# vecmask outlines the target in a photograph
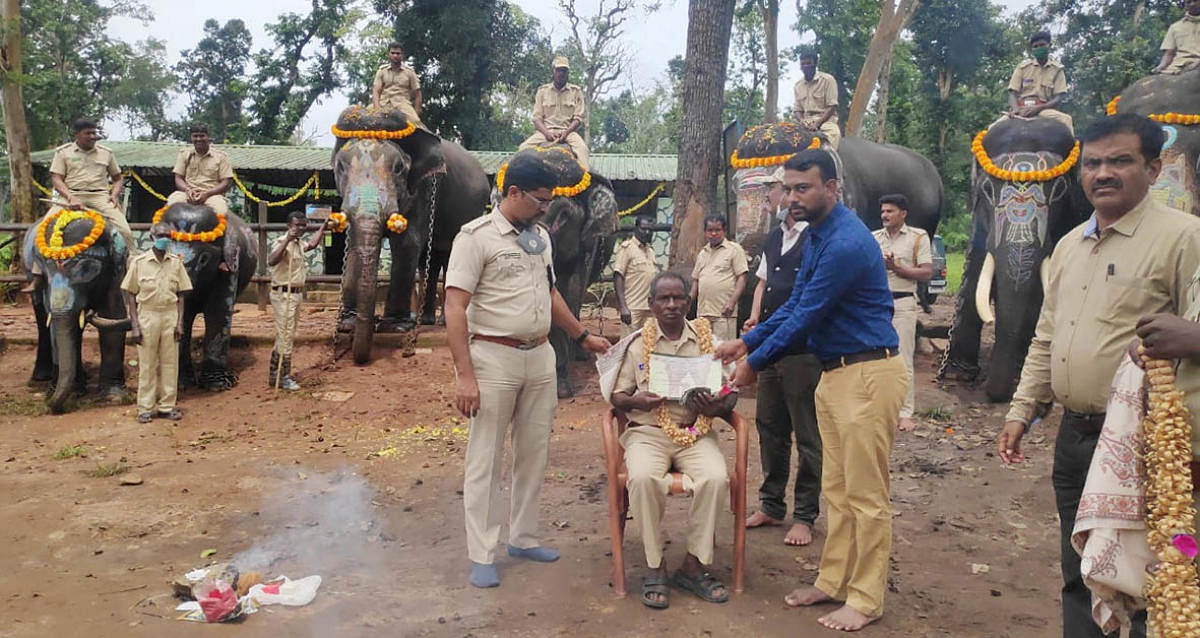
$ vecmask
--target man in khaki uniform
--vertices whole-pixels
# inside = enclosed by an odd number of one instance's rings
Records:
[[[1051,36],[1046,30],[1031,35],[1030,48],[1033,58],[1022,61],[1014,70],[1009,83],[1008,113],[995,122],[991,126],[1008,117],[1032,118],[1043,117],[1059,121],[1073,131],[1073,119],[1058,108],[1066,97],[1067,87],[1064,68],[1059,62],[1049,59]]]
[[[276,338],[270,361],[269,386],[290,391],[300,390],[300,386],[291,376],[291,362],[294,336],[302,302],[308,268],[304,253],[314,249],[320,244],[329,223],[322,223],[318,232],[303,246],[300,241],[308,225],[307,217],[303,211],[291,211],[288,217],[288,231],[274,241],[268,259],[268,266],[271,270],[271,288],[270,297],[275,319]]]
[[[1068,232],[1058,243],[1049,262],[1049,281],[1038,322],[998,444],[998,453],[1004,463],[1022,462],[1020,443],[1038,414],[1053,400],[1062,403],[1065,412],[1057,433],[1052,479],[1060,522],[1063,626],[1066,638],[1103,636],[1091,619],[1091,596],[1080,575],[1080,558],[1069,542],[1083,489],[1104,419],[1111,382],[1140,317],[1163,312],[1178,314],[1186,299],[1188,283],[1200,265],[1200,219],[1160,204],[1147,194],[1161,169],[1160,152],[1166,136],[1160,126],[1145,117],[1122,114],[1100,120],[1081,136],[1081,183],[1096,212],[1088,221]]]
[[[800,60],[803,79],[794,85],[794,95],[793,117],[806,128],[823,134],[835,151],[840,144],[841,134],[838,124],[837,106],[839,102],[837,82],[832,75],[817,70],[818,55],[814,53],[804,53]]]
[[[872,232],[883,254],[894,305],[893,324],[900,341],[900,351],[913,382],[909,384],[907,395],[899,413],[898,430],[911,432],[915,427],[913,420],[915,389],[914,356],[918,305],[916,294],[918,282],[927,281],[932,277],[932,255],[930,239],[924,230],[909,226],[905,223],[909,206],[907,198],[901,194],[889,194],[880,199],[883,228]]]
[[[207,126],[195,123],[191,128],[190,136],[193,147],[183,149],[178,153],[173,171],[177,190],[167,197],[166,205],[183,202],[199,205],[206,205],[219,214],[229,215],[230,211],[225,194],[232,183],[233,171],[228,155],[222,151],[211,147]]]
[[[118,205],[124,178],[111,150],[97,143],[99,136],[97,125],[90,120],[80,119],[74,122],[75,141],[58,147],[53,157],[50,168],[53,187],[62,196],[66,198],[66,205],[52,206],[52,210],[63,208],[76,210],[89,209],[96,211],[110,223],[125,242],[130,257],[136,252],[136,245],[125,215]]]
[[[692,492],[687,540],[687,555],[673,579],[676,584],[711,602],[725,602],[729,597],[724,585],[711,574],[716,517],[723,511],[722,502],[728,492],[728,474],[715,431],[699,436],[691,446],[683,446],[673,440],[660,427],[656,412],[665,404],[672,423],[692,426],[698,417],[678,400],[670,400],[650,392],[643,340],[634,338],[624,354],[611,399],[612,405],[626,414],[630,424],[620,438],[628,471],[629,513],[640,523],[647,564],[650,571],[643,580],[642,601],[650,608],[668,607],[667,572],[663,564],[663,541],[661,519],[673,479],[668,473],[673,466],[684,475],[685,487]],[[685,317],[691,301],[687,283],[680,274],[668,271],[655,276],[650,287],[649,300],[657,333],[653,353],[695,357],[701,355],[700,341],[695,328]],[[715,408],[710,395],[705,398],[705,406]],[[717,416],[716,410],[703,409],[706,416]]]
[[[179,352],[178,343],[182,336],[183,295],[193,289],[181,257],[167,252],[171,243],[171,227],[163,222],[151,227],[152,249],[133,257],[121,286],[131,324],[131,336],[138,349],[139,384],[137,402],[139,423],[146,423],[154,416],[177,421],[183,417],[181,411],[176,408]]]
[[[626,239],[619,246],[613,268],[614,274],[614,288],[624,336],[635,330],[640,329],[645,321],[650,315],[648,298],[650,282],[658,271],[652,242],[654,218],[648,215],[637,215],[632,238]]]
[[[389,45],[388,54],[388,62],[380,65],[374,77],[372,91],[372,106],[383,109],[395,109],[400,111],[406,119],[424,128],[420,118],[422,95],[417,75],[412,68],[403,64],[404,55],[401,44],[394,42]]]
[[[1183,71],[1200,67],[1200,0],[1185,0],[1186,15],[1181,19],[1170,26],[1160,47],[1163,52],[1160,64],[1151,72],[1156,73],[1177,74]]]
[[[507,165],[504,199],[491,213],[464,225],[455,239],[447,267],[445,312],[448,340],[456,371],[456,404],[461,413],[472,418],[465,462],[463,497],[469,558],[472,564],[470,582],[477,587],[496,587],[500,580],[493,562],[501,526],[501,480],[505,430],[512,428],[513,463],[508,555],[543,562],[557,561],[558,551],[541,545],[538,533],[538,496],[546,467],[548,441],[557,395],[554,351],[546,339],[552,322],[592,353],[606,351],[609,341],[590,334],[571,313],[555,287],[549,232],[535,222],[547,210],[557,183],[556,175],[534,150],[516,154]]]
[[[536,132],[522,143],[518,149],[526,149],[539,146],[566,143],[571,149],[580,165],[587,171],[589,164],[589,149],[577,131],[583,124],[587,116],[585,99],[581,87],[567,82],[569,74],[569,62],[565,56],[556,56],[553,61],[553,82],[542,85],[536,92],[532,119]]]
[[[704,220],[707,243],[697,255],[692,274],[695,283],[690,292],[690,298],[698,301],[697,316],[708,319],[717,338],[725,342],[736,338],[736,312],[738,302],[744,290],[748,265],[745,252],[740,245],[726,238],[727,221],[722,215],[708,215]]]

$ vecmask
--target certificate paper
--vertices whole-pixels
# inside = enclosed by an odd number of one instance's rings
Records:
[[[714,395],[720,390],[722,383],[721,375],[722,371],[721,362],[710,355],[694,356],[677,356],[653,353],[650,357],[649,391],[665,398],[678,401],[686,391],[698,387],[708,388]]]

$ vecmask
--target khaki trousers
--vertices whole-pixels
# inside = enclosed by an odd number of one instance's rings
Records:
[[[1066,113],[1053,109],[1047,109],[1040,112],[1037,117],[1049,118],[1060,122],[1067,126],[1073,132],[1073,118]],[[1007,114],[1003,115],[988,126],[989,130],[1002,121],[1009,117]]]
[[[899,337],[900,342],[899,347],[901,356],[911,379],[905,399],[900,409],[899,416],[903,418],[912,418],[915,407],[915,384],[914,361],[918,304],[914,295],[894,300],[894,309],[893,326]]]
[[[214,212],[226,215],[230,215],[230,210],[228,201],[224,195],[214,195],[205,200],[204,204],[211,208]],[[187,192],[179,191],[174,191],[168,197],[166,203],[167,206],[177,203],[184,203],[188,202]]]
[[[302,292],[289,293],[272,289],[270,293],[270,300],[274,314],[276,335],[274,349],[279,355],[286,357],[291,356],[293,352],[293,344],[303,296]],[[296,289],[303,291],[302,287]]]
[[[173,338],[178,319],[177,307],[157,308],[138,306],[137,311],[139,324],[142,334],[142,343],[137,346],[138,358],[138,382],[137,407],[139,412],[152,412],[155,408],[162,413],[167,413],[175,408],[177,395],[179,343]]]
[[[724,457],[720,451],[715,433],[710,433],[700,438],[691,447],[681,447],[670,439],[660,428],[652,426],[629,427],[621,437],[628,474],[627,485],[630,513],[641,525],[643,543],[648,568],[661,567],[663,552],[661,521],[672,480],[668,473],[673,466],[685,476],[685,488],[691,488],[693,496],[689,512],[688,551],[704,565],[712,565],[716,517],[721,510],[722,499],[728,498],[728,476]]]
[[[417,126],[424,129],[425,127],[418,116],[412,103],[407,100],[400,99],[390,100],[381,97],[381,101],[380,105],[381,109],[393,109],[401,112],[407,122],[412,122]]]
[[[581,136],[576,132],[572,132],[566,137],[565,142],[571,149],[580,165],[586,170],[588,170],[589,164],[589,151],[588,147]],[[520,145],[518,150],[522,150],[548,144],[549,140],[540,132],[536,131]]]
[[[820,132],[825,136],[834,150],[838,149],[842,135],[837,123],[831,121],[827,121],[819,127]]]
[[[721,341],[731,341],[736,339],[736,317],[714,316],[704,316],[710,323],[714,338]]]
[[[647,319],[652,316],[650,309],[630,309],[631,319],[631,323],[628,325],[621,323],[622,332],[620,336],[624,337],[637,330],[641,329]]]
[[[822,489],[828,504],[828,531],[820,562],[819,574],[814,586],[832,598],[845,601],[852,608],[873,618],[882,614],[892,538],[892,512],[889,493],[890,481],[888,459],[893,443],[898,414],[909,380],[903,361],[899,356],[854,364],[823,372],[815,397],[823,453]]]
[[[513,465],[508,544],[522,549],[540,545],[538,530],[538,499],[547,462],[549,435],[557,400],[554,351],[548,342],[528,351],[496,343],[474,340],[469,345],[471,359],[480,392],[480,408],[471,423],[465,461],[463,496],[468,553],[471,561],[481,564],[492,564],[501,529],[501,484],[506,430],[511,427]]]

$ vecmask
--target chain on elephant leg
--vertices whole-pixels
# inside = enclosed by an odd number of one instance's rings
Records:
[[[229,365],[229,353],[231,338],[230,328],[226,324],[218,334],[212,336],[210,342],[205,345],[205,355],[197,374],[198,381],[205,389],[216,391],[228,390],[236,385],[238,381],[238,376]]]

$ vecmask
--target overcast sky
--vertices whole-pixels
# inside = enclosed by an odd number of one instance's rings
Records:
[[[306,12],[311,6],[310,0],[275,0],[271,2],[258,2],[243,0],[209,0],[185,3],[178,0],[145,0],[154,17],[149,23],[124,18],[112,20],[110,32],[115,36],[132,42],[150,35],[168,41],[169,63],[177,62],[182,50],[192,48],[200,38],[204,21],[212,17],[221,22],[236,17],[244,20],[254,36],[254,51],[270,42],[264,26],[285,11]],[[636,88],[648,87],[665,77],[667,60],[685,51],[688,0],[661,0],[661,10],[649,16],[640,16],[629,24],[626,40],[636,59],[627,79]],[[567,26],[558,9],[556,0],[514,0],[517,4],[540,20],[557,46],[567,35]],[[335,95],[314,106],[303,124],[304,130],[320,132],[319,143],[329,145],[333,142],[327,127],[349,102],[344,96]],[[801,40],[793,27],[796,21],[796,2],[783,0],[781,6],[780,49],[795,46]],[[1034,4],[1036,0],[1005,0],[1000,2],[1011,14]],[[799,69],[794,64],[787,67],[781,81],[782,88],[794,84]],[[108,133],[112,139],[127,139],[130,132],[109,122]],[[594,10],[599,0],[578,0],[581,10]],[[185,105],[179,100],[171,109],[174,114],[182,113]]]

